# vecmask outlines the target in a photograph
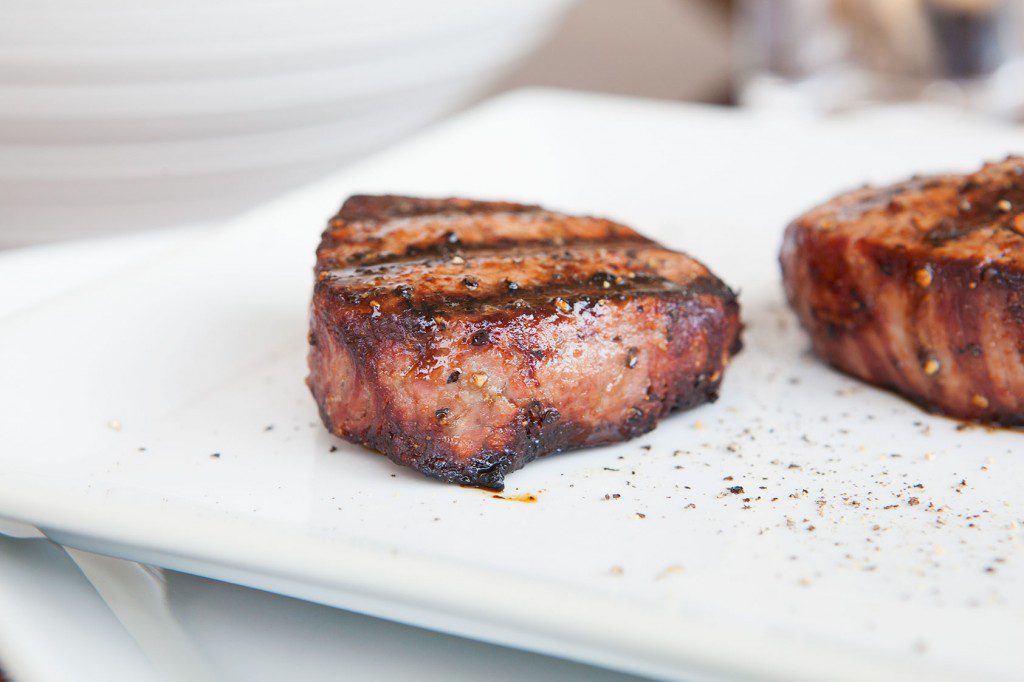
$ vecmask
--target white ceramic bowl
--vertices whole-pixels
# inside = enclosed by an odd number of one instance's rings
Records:
[[[113,0],[94,0],[87,9],[72,0],[14,0],[0,8],[0,244],[51,239],[84,232],[216,220],[324,173],[461,105],[533,47],[555,23],[570,0],[420,0],[263,2],[140,0],[127,8]]]

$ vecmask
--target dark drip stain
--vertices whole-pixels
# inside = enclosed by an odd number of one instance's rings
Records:
[[[538,499],[537,495],[532,493],[526,493],[514,496],[499,494],[491,494],[492,498],[510,501],[526,503],[536,503]]]

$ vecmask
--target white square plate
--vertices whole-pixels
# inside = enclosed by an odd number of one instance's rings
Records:
[[[357,168],[274,202],[172,254],[8,319],[0,328],[0,516],[37,525],[60,542],[442,630],[656,676],[797,679],[1019,678],[1023,674],[1024,586],[1020,557],[1024,434],[968,429],[837,374],[814,360],[781,299],[776,256],[782,228],[793,214],[843,188],[922,171],[966,169],[1024,146],[1021,134],[947,118],[901,113],[821,123],[775,121],[714,109],[545,92],[527,92],[493,101]],[[747,347],[730,368],[718,403],[668,418],[655,432],[634,442],[544,459],[509,477],[509,492],[536,494],[533,505],[493,497],[490,493],[439,484],[326,434],[304,384],[306,319],[314,249],[324,223],[345,196],[359,191],[520,199],[567,211],[614,217],[702,259],[741,292]],[[80,276],[65,267],[53,277]]]

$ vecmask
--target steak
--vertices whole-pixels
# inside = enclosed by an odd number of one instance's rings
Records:
[[[352,196],[330,222],[318,250],[309,337],[309,385],[326,427],[337,436],[382,452],[394,461],[444,481],[501,490],[505,475],[535,458],[570,449],[622,441],[649,431],[668,413],[716,399],[724,368],[739,349],[739,310],[735,294],[698,261],[664,248],[627,227],[607,220],[570,216],[516,203],[381,196]]]
[[[780,256],[787,298],[811,337],[816,353],[840,370],[903,395],[931,411],[966,419],[1009,425],[1024,425],[1024,159],[1013,156],[967,176],[947,175],[915,179],[888,187],[860,189],[840,196],[796,219],[787,229]]]

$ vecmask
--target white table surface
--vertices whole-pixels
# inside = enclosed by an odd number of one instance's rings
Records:
[[[167,572],[171,607],[193,639],[218,669],[239,680],[433,679],[456,680],[625,680],[638,678],[568,661],[454,637],[294,599],[175,572]],[[68,557],[50,541],[0,538],[0,665],[15,682],[44,682],[68,680],[151,680],[153,672],[130,637]],[[0,316],[15,315],[22,310],[170,250],[187,241],[200,228],[179,228],[111,238],[97,238],[0,252]],[[52,275],[72,267],[80,274],[74,281]]]

